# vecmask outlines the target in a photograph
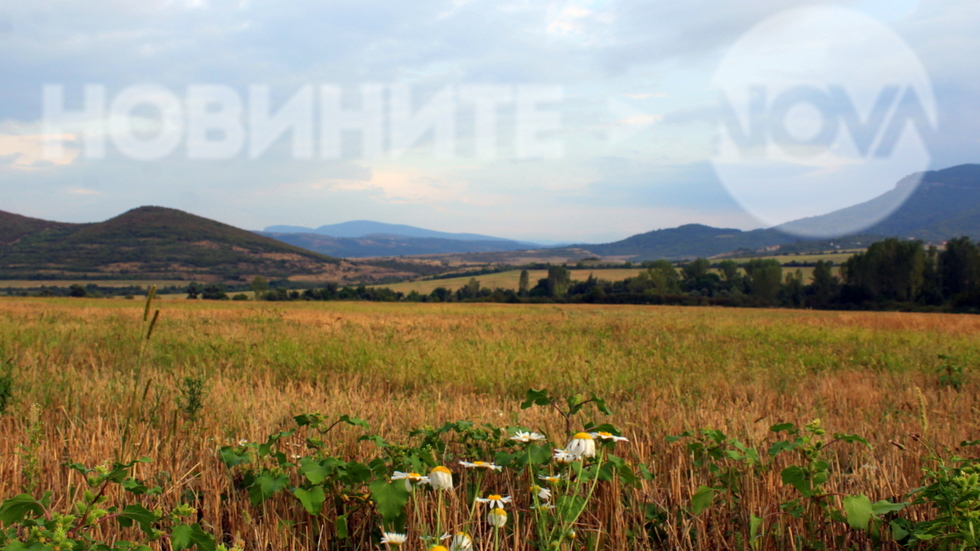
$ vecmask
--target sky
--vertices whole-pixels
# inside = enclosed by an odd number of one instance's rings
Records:
[[[0,1],[0,210],[56,221],[98,222],[144,204],[176,208],[250,230],[283,224],[312,227],[362,219],[541,242],[608,242],[651,230],[693,223],[750,230],[833,210],[878,196],[907,173],[980,161],[980,4],[974,0],[910,0],[811,2],[805,0],[569,1],[494,0],[342,1],[190,0]]]

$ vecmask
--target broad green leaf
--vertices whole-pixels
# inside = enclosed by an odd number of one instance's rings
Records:
[[[330,472],[327,468],[311,460],[304,460],[303,463],[299,469],[299,473],[303,475],[311,484],[318,484],[324,481],[329,476]]]
[[[410,495],[404,484],[400,480],[396,483],[389,483],[381,478],[373,482],[370,486],[371,495],[379,513],[387,524],[393,523],[402,516],[404,515],[404,509],[408,502]]]
[[[529,455],[531,464],[541,465],[550,462],[552,455],[551,447],[532,444],[528,448],[527,452]]]
[[[872,504],[867,496],[860,494],[847,496],[843,500],[843,504],[847,521],[852,528],[863,530],[867,530],[871,519],[873,515]]]
[[[36,517],[44,514],[44,507],[34,497],[28,494],[21,494],[12,498],[5,500],[0,508],[0,522],[2,522],[7,526],[18,523],[30,514]]]
[[[810,491],[810,485],[806,472],[802,467],[795,465],[791,465],[783,470],[781,473],[781,477],[784,484],[788,484],[793,486],[804,495],[809,495]]]
[[[196,546],[198,551],[215,551],[215,542],[213,537],[206,533],[201,529],[200,525],[196,523],[191,525],[179,525],[174,527],[171,533],[171,546],[174,551],[180,551]]]
[[[348,538],[349,534],[347,515],[339,515],[335,520],[335,527],[336,535],[338,539],[344,539]]]
[[[547,406],[551,404],[551,400],[546,389],[538,390],[528,389],[525,400],[521,404],[521,409],[526,409],[534,405]]]
[[[138,504],[133,504],[125,507],[121,513],[116,517],[119,524],[124,527],[130,527],[134,522],[139,525],[144,534],[151,535],[154,529],[153,524],[157,521],[157,517],[153,512]]]
[[[305,490],[301,488],[296,488],[293,492],[302,504],[307,513],[313,516],[317,516],[321,513],[323,504],[325,500],[325,494],[322,486],[315,486],[309,490]]]
[[[693,514],[698,515],[705,509],[710,506],[714,499],[715,489],[705,486],[700,486],[695,494],[691,497],[691,507]]]
[[[347,483],[358,486],[366,482],[372,478],[372,471],[369,466],[358,462],[350,462],[345,466],[346,478]]]
[[[339,421],[346,423],[353,426],[358,426],[368,430],[369,424],[364,420],[360,418],[356,417],[352,417],[346,414],[339,417]]]
[[[875,515],[881,515],[902,510],[909,505],[907,502],[893,503],[886,500],[882,500],[872,504],[872,510]]]
[[[286,488],[289,483],[288,477],[284,474],[275,474],[267,472],[258,476],[254,482],[249,488],[249,494],[253,505],[257,505],[273,496],[276,492]]]

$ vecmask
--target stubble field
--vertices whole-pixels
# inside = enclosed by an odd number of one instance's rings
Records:
[[[471,532],[479,549],[532,549],[556,540],[540,523],[561,528],[557,546],[564,549],[713,549],[898,548],[888,522],[898,516],[918,523],[936,517],[932,505],[913,505],[889,516],[876,512],[868,529],[857,529],[845,518],[848,495],[900,502],[925,482],[922,470],[940,465],[932,456],[977,455],[959,443],[979,438],[980,318],[958,315],[582,305],[320,303],[212,303],[165,301],[149,340],[139,300],[0,299],[0,359],[12,380],[11,400],[0,422],[0,497],[51,490],[55,507],[69,503],[71,487],[83,481],[64,465],[149,457],[153,462],[137,465],[137,475],[160,483],[162,495],[138,498],[149,508],[190,502],[202,527],[222,542],[250,549],[371,549],[379,546],[379,525],[390,521],[376,514],[368,483],[336,482],[318,514],[310,515],[291,490],[305,483],[300,473],[253,448],[252,463],[228,467],[218,448],[247,454],[249,442],[265,442],[271,433],[298,428],[276,444],[289,459],[336,457],[364,463],[381,456],[388,471],[426,467],[423,454],[453,470],[455,488],[444,497],[427,488],[416,489],[406,510],[409,539],[402,549],[423,549],[420,537],[453,530]],[[549,451],[589,423],[610,424],[629,441],[615,443],[584,463],[594,466],[614,453],[625,466],[590,482],[584,464],[567,466],[543,459],[522,468],[521,449],[508,439],[517,426],[547,434]],[[587,482],[565,489],[585,499],[573,520],[547,521],[529,493],[530,475],[562,471]],[[293,416],[316,412],[331,420],[345,413],[368,422],[370,429],[343,423],[328,433],[321,450],[308,451]],[[588,404],[569,423],[551,407],[519,407],[529,389],[547,389],[554,397],[604,398],[611,416]],[[508,523],[500,530],[488,529],[481,508],[470,514],[472,493],[511,495]],[[482,441],[465,440],[462,428],[408,436],[409,431],[462,420],[512,429]],[[287,481],[268,501],[250,501],[247,470],[261,467]],[[770,455],[772,443],[796,438],[769,428],[791,422],[797,429],[818,418],[826,434],[798,433],[808,444]],[[812,442],[834,442],[833,432],[860,435],[871,446],[840,440],[820,452],[827,466],[825,484],[813,477]],[[502,471],[478,475],[457,462],[481,459],[515,462]],[[799,464],[820,490],[806,496],[784,473]],[[110,540],[120,535],[115,528],[97,526],[92,533]],[[743,448],[756,449],[758,462],[737,457]],[[445,449],[422,445],[426,434],[445,443]],[[360,439],[363,434],[384,438],[388,448]],[[469,456],[478,450],[505,455]],[[169,550],[165,539],[150,545]],[[696,436],[672,440],[688,430]]]

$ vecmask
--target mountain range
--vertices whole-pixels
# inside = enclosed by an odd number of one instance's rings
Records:
[[[642,260],[711,257],[735,251],[754,251],[812,240],[814,247],[823,246],[828,237],[839,238],[835,228],[860,226],[861,221],[879,217],[880,213],[894,211],[882,221],[845,241],[855,244],[891,236],[908,237],[931,242],[940,242],[963,235],[980,240],[980,164],[967,164],[941,170],[914,174],[900,180],[893,189],[867,202],[823,215],[797,220],[772,228],[747,231],[693,224],[641,233],[616,242],[601,244],[577,244],[562,247],[575,257],[581,254]],[[346,258],[443,254],[470,255],[484,261],[505,263],[516,257],[512,252],[544,248],[538,245],[471,234],[451,234],[407,226],[357,221],[311,229],[288,226],[270,226],[263,234],[297,246],[323,253]],[[908,186],[917,185],[910,195]],[[291,229],[300,230],[304,233],[291,233]],[[816,236],[803,239],[800,235]]]
[[[938,242],[963,235],[980,240],[980,165],[970,164],[914,175],[899,182],[894,189],[868,202],[821,216],[794,221],[774,228],[745,231],[694,224],[642,233],[617,242],[552,248],[476,234],[452,234],[411,227],[360,221],[295,232],[252,232],[173,209],[158,207],[139,207],[104,222],[77,224],[48,221],[0,211],[0,279],[147,278],[211,281],[243,281],[254,276],[311,281],[357,282],[410,276],[412,271],[405,262],[378,259],[367,262],[351,262],[337,257],[372,256],[435,255],[433,261],[440,265],[450,261],[501,263],[538,258],[578,260],[589,255],[633,260],[674,259],[717,256],[735,251],[792,250],[828,246],[827,240],[801,239],[786,231],[829,235],[834,227],[895,203],[895,196],[908,195],[908,186],[917,181],[918,186],[892,214],[860,235],[833,239],[839,243],[866,244],[874,240],[892,236]],[[344,233],[348,236],[328,236],[318,232]],[[275,225],[268,230],[290,229]]]

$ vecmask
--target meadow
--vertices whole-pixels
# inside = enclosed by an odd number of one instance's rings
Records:
[[[194,507],[193,524],[230,549],[381,549],[379,525],[409,531],[403,549],[424,549],[420,536],[467,530],[477,549],[596,549],[873,549],[910,547],[919,528],[923,549],[959,541],[953,527],[927,524],[942,516],[935,502],[916,501],[915,488],[962,476],[953,456],[976,457],[976,447],[959,444],[980,438],[980,317],[959,315],[628,306],[359,303],[156,302],[160,319],[152,327],[140,301],[0,298],[0,368],[11,384],[0,425],[0,498],[51,491],[49,510],[69,511],[86,479],[70,462],[93,466],[147,456],[129,470],[161,491],[141,494],[110,488],[101,499],[168,510],[183,502]],[[629,439],[599,447],[596,457],[561,465],[550,453],[586,427]],[[428,473],[434,463],[452,470],[455,488],[445,492],[424,488],[398,496],[402,483],[386,484],[395,470]],[[512,496],[507,524],[495,530],[471,498],[489,493]],[[533,473],[565,475],[552,489],[558,506],[552,513],[529,490]],[[84,532],[100,541],[139,540],[134,528],[98,522]],[[518,428],[545,434],[549,441],[536,447],[510,439]],[[501,472],[466,469],[459,461],[494,460],[504,466]],[[149,544],[154,549],[183,548],[175,533]],[[973,479],[974,496],[956,507],[975,514],[980,487]],[[945,537],[926,538],[925,529],[944,530]]]

